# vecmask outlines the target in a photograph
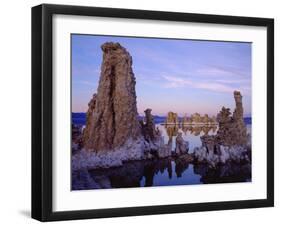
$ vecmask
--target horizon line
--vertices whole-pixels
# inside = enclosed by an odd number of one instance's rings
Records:
[[[158,114],[152,114],[153,116],[166,117],[167,117],[167,113],[166,115]],[[251,113],[247,113],[246,115],[245,113],[243,117],[252,117],[252,114]],[[212,116],[216,116],[211,114],[206,113],[202,114],[199,113],[202,117],[203,116],[206,114],[211,117]],[[83,113],[81,114],[85,114],[88,112],[70,112],[76,114]],[[191,116],[193,114],[194,114],[199,112],[195,112],[193,113],[189,115]],[[144,114],[137,114],[140,116],[144,116]],[[177,115],[179,116],[177,117],[185,117],[183,116]],[[175,113],[179,114],[177,112],[173,112]],[[183,115],[187,115],[188,118],[188,115],[186,114]]]

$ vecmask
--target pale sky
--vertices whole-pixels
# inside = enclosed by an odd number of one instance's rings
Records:
[[[85,35],[72,35],[72,112],[86,112],[88,102],[97,89],[99,79],[102,60],[102,54],[101,45],[106,41],[118,42],[129,51],[133,59],[133,69],[136,79],[136,83],[137,105],[139,114],[143,115],[143,111],[147,108],[151,108],[154,115],[158,115],[165,116],[169,110],[176,112],[181,116],[185,114],[189,115],[196,112],[203,114],[216,115],[222,106],[229,107],[233,112],[234,106],[233,90],[237,90],[241,91],[243,98],[243,103],[245,116],[251,116],[251,43],[228,42],[183,40],[148,38],[136,38],[105,36]]]

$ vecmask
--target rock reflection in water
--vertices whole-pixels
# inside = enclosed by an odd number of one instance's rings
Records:
[[[90,170],[86,172],[74,171],[72,174],[72,189],[75,190],[85,189],[108,188],[129,188],[127,187],[153,186],[154,178],[155,176],[164,174],[167,170],[169,180],[172,178],[172,161],[170,157],[165,159],[153,160],[139,161],[127,162],[121,167],[112,168],[106,169],[102,169]],[[144,183],[142,186],[141,182],[144,178]],[[87,183],[81,183],[80,181],[84,182],[87,181]]]
[[[203,135],[201,134],[203,133],[205,135],[209,135],[209,133],[213,133],[212,134],[216,132],[217,130],[217,126],[213,125],[215,126],[186,126],[181,128],[184,133],[186,134],[188,131],[195,136]]]
[[[188,170],[189,166],[189,162],[184,160],[185,159],[180,158],[176,158],[178,159],[175,159],[175,172],[178,178],[181,177],[182,177],[182,173],[187,170]]]
[[[187,132],[196,136],[203,135],[209,135],[209,133],[215,133],[217,130],[217,126],[215,125],[205,125],[207,126],[201,125],[195,126],[191,126],[183,125],[185,126],[171,125],[165,125],[165,129],[167,134],[169,137],[176,136],[180,129],[185,134],[189,133]]]
[[[205,184],[216,183],[226,183],[243,182],[247,182],[251,181],[251,164],[247,163],[248,164],[239,164],[231,162],[227,162],[227,163],[219,165],[215,168],[211,168],[206,164],[198,164],[194,165],[194,173],[200,175],[201,177],[200,181]]]
[[[200,136],[207,135],[215,135],[217,131],[217,126],[215,125],[191,125],[183,125],[185,126],[179,125],[173,125],[157,124],[156,126],[161,132],[162,136],[164,136],[164,140],[166,144],[172,145],[172,148],[174,151],[175,147],[175,139],[178,133],[181,132],[184,140],[189,142],[189,149],[191,153],[195,147],[201,146],[201,143]]]
[[[195,165],[191,164],[183,158],[168,158],[166,159],[154,160],[127,162],[121,167],[106,169],[73,171],[72,176],[72,190],[94,189],[113,188],[147,187],[154,186],[179,185],[184,185],[208,183],[247,182],[245,181],[250,181],[251,175],[251,165],[237,165],[230,163],[219,166],[215,169],[210,169],[206,164],[197,164]]]

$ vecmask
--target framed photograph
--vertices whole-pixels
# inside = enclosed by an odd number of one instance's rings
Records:
[[[41,221],[46,221],[127,216],[247,208],[274,206],[274,19],[168,12],[42,4],[32,8],[32,217]]]

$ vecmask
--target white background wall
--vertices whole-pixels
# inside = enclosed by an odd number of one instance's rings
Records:
[[[0,225],[35,225],[39,223],[29,217],[30,213],[31,167],[31,62],[31,7],[44,2],[35,0],[19,1],[1,1],[0,26],[0,101],[0,136],[1,142],[0,169]],[[280,76],[281,68],[278,64],[281,59],[281,31],[280,27],[281,23],[280,7],[277,0],[255,1],[236,0],[231,1],[219,0],[204,1],[200,0],[166,0],[98,0],[94,1],[86,0],[61,0],[59,1],[46,1],[45,3],[80,5],[156,10],[231,15],[275,18],[275,116],[275,167],[275,191],[275,208],[268,208],[197,213],[162,215],[91,220],[60,222],[52,223],[58,225],[134,225],[154,224],[165,225],[183,224],[210,225],[232,225],[259,224],[264,225],[278,221],[281,209],[280,182],[281,169],[280,164],[281,133],[280,126],[281,104],[280,105],[281,91],[278,86],[281,82]]]

